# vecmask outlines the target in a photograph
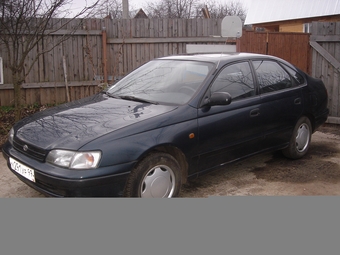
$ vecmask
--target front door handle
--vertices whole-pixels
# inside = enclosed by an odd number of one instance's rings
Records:
[[[256,117],[260,115],[260,110],[257,108],[250,111],[250,117]]]

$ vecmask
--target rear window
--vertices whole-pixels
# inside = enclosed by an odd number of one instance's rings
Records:
[[[295,70],[286,65],[284,65],[284,67],[289,73],[292,77],[294,81],[295,81],[297,85],[301,85],[305,83],[305,80],[302,75]]]

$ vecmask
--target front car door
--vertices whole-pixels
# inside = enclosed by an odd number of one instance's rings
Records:
[[[232,101],[229,105],[209,106],[202,106],[198,111],[199,144],[198,148],[200,157],[199,164],[199,171],[209,170],[210,169],[238,159],[258,151],[261,145],[262,135],[262,123],[260,109],[261,98],[258,94],[255,84],[254,76],[249,62],[245,61],[227,65],[217,74],[210,87],[206,95],[210,95],[215,92],[227,92],[232,96]]]

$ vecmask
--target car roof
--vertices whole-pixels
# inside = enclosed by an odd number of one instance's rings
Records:
[[[241,60],[258,59],[258,58],[263,59],[268,59],[279,60],[285,62],[287,62],[279,58],[270,55],[266,55],[253,53],[247,53],[240,52],[236,53],[197,53],[191,54],[175,55],[159,58],[158,59],[180,60],[184,60],[203,61],[212,62],[216,63],[221,62],[225,62]]]

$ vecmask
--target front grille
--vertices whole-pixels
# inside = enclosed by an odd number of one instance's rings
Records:
[[[41,162],[44,162],[46,157],[47,153],[46,151],[36,146],[24,142],[16,137],[15,137],[13,142],[13,146],[16,150],[29,157],[32,158]],[[24,148],[25,146],[25,150]]]

